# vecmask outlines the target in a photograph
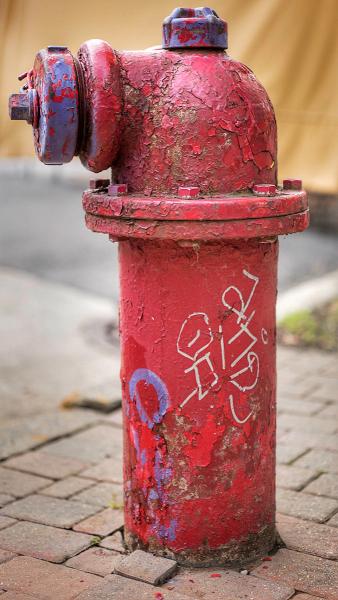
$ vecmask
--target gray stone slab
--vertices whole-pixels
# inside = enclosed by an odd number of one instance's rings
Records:
[[[31,495],[10,504],[1,509],[0,514],[20,519],[57,527],[69,528],[80,521],[97,511],[97,507],[77,502],[39,495]]]
[[[62,479],[68,476],[73,475],[84,469],[86,467],[86,463],[76,459],[60,456],[50,454],[50,453],[37,450],[38,451],[29,452],[25,454],[11,458],[4,462],[5,466],[22,471],[54,479]]]
[[[116,574],[135,579],[154,585],[158,585],[164,582],[174,574],[177,570],[177,565],[176,561],[161,557],[155,556],[141,550],[137,550],[126,556],[120,556],[119,560],[115,566],[115,572]]]
[[[0,487],[1,493],[16,497],[22,497],[37,491],[47,486],[52,483],[52,480],[6,468],[0,468]]]
[[[25,555],[55,563],[60,563],[80,552],[88,548],[92,542],[92,536],[84,534],[39,524],[21,521],[23,522],[18,522],[8,529],[0,531],[0,548],[19,554]]]
[[[282,582],[276,582],[260,581],[255,578],[248,575],[241,574],[235,571],[213,568],[215,569],[186,569],[182,570],[173,578],[168,581],[163,587],[185,595],[196,600],[284,600],[288,600],[294,593],[293,587]]]
[[[338,501],[328,498],[321,498],[300,492],[296,492],[289,490],[278,488],[277,491],[277,508],[278,512],[298,518],[322,523],[328,520],[338,509]]]
[[[70,457],[90,463],[96,463],[108,457],[117,455],[122,456],[122,432],[115,427],[107,425],[101,424],[69,437],[52,443],[45,447],[44,451],[49,452],[55,455]]]

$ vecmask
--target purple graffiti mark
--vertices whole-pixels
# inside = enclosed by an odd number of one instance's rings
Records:
[[[134,371],[129,383],[129,389],[130,397],[135,400],[137,409],[142,422],[146,424],[151,429],[153,429],[154,425],[160,423],[168,408],[169,404],[169,393],[163,381],[153,372],[145,368],[141,368]],[[155,412],[152,419],[149,416],[142,405],[140,396],[138,391],[137,386],[140,381],[145,381],[148,385],[152,385],[156,391],[159,402],[159,407],[157,412]]]
[[[136,473],[138,473],[138,488],[142,490],[143,497],[148,505],[153,520],[151,527],[154,534],[160,539],[173,541],[176,536],[177,523],[175,519],[171,519],[167,513],[170,502],[166,487],[170,482],[172,475],[172,469],[166,451],[166,446],[160,434],[153,431],[154,426],[161,422],[168,409],[170,402],[168,391],[163,381],[153,372],[145,368],[141,368],[134,371],[129,383],[129,392],[134,408],[131,412],[137,410],[140,421],[130,425],[130,433],[136,452],[137,460]],[[153,387],[157,395],[158,403],[156,410],[151,417],[142,405],[141,390],[137,389],[140,382],[144,382],[148,385]]]

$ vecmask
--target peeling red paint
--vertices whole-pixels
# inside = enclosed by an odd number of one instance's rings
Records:
[[[121,378],[123,395],[124,441],[125,536],[128,548],[142,547],[156,554],[168,555],[188,564],[221,564],[265,556],[275,541],[275,350],[276,344],[275,313],[278,235],[304,230],[309,222],[306,196],[298,180],[287,180],[283,190],[277,188],[277,144],[274,112],[266,92],[249,69],[226,55],[226,25],[211,9],[176,9],[164,26],[165,50],[118,52],[101,40],[91,40],[82,45],[76,59],[63,47],[39,51],[28,84],[35,90],[34,129],[36,151],[43,163],[68,162],[76,153],[87,168],[95,172],[112,167],[112,185],[83,193],[87,227],[119,241],[120,283]],[[175,51],[175,44],[189,46]]]

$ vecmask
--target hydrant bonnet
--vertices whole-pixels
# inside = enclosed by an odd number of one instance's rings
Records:
[[[227,38],[227,25],[217,14],[213,9],[206,7],[200,8],[177,8],[163,21],[163,48],[182,48],[193,47],[226,49],[228,47]]]

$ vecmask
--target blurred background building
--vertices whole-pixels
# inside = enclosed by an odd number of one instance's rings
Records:
[[[338,146],[338,53],[337,49],[338,29],[338,0],[212,0],[212,6],[229,24],[229,54],[248,65],[267,89],[275,108],[279,130],[279,177],[302,177],[306,190],[323,194],[336,194],[338,190],[338,170],[337,166]],[[0,88],[1,100],[0,123],[0,157],[30,156],[34,153],[30,128],[9,120],[7,114],[8,95],[18,89],[17,75],[31,67],[37,50],[51,44],[68,45],[74,54],[84,40],[91,38],[101,38],[109,42],[116,49],[140,49],[161,43],[161,23],[177,4],[177,0],[126,0],[119,2],[112,0],[57,0],[0,0]],[[187,2],[190,7],[201,3]]]

